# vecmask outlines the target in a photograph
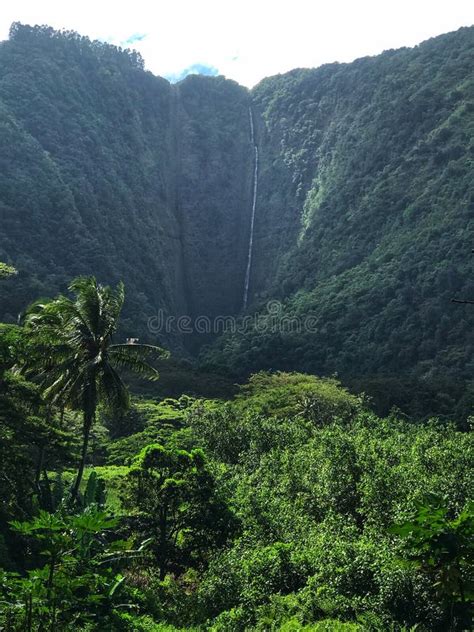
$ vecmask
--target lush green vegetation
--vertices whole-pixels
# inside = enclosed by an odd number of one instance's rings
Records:
[[[1,262],[0,263],[0,278],[6,278],[15,274],[16,274],[16,270],[12,266],[8,266],[8,265]]]
[[[190,398],[129,399],[117,370],[124,367],[155,374],[140,357],[151,349],[111,343],[123,300],[123,288],[105,288],[92,279],[78,279],[71,284],[72,295],[32,305],[22,325],[3,325],[0,338],[1,360],[0,421],[1,450],[0,579],[0,625],[9,632],[53,630],[270,630],[468,630],[474,586],[472,582],[474,511],[472,502],[474,449],[472,434],[440,419],[418,424],[392,416],[382,419],[369,410],[365,397],[353,395],[335,380],[297,373],[257,373],[229,400]]]
[[[472,270],[473,27],[407,49],[348,64],[296,71],[264,81],[250,93],[224,78],[190,77],[175,87],[145,71],[140,55],[86,39],[75,33],[14,24],[9,41],[0,44],[0,260],[0,268],[0,444],[0,629],[6,632],[171,632],[175,630],[359,632],[460,632],[470,629],[473,610],[474,479],[472,338],[474,309],[449,300],[474,297]],[[148,330],[148,318],[162,308],[167,315],[209,316],[235,314],[240,311],[246,260],[253,167],[249,133],[249,104],[252,108],[260,158],[251,309],[262,315],[246,332],[228,332],[203,351],[201,367],[182,357],[184,348],[195,352],[210,337]],[[154,344],[137,344],[135,334],[152,343],[159,337],[182,355],[171,359]],[[279,313],[267,313],[266,300],[280,299]]]
[[[323,374],[337,373],[345,379],[386,378],[391,391],[397,378],[422,391],[435,382],[446,398],[458,399],[457,383],[473,381],[472,340],[474,313],[470,306],[451,304],[451,298],[473,298],[474,189],[472,181],[474,124],[473,95],[474,29],[468,28],[426,42],[414,49],[403,49],[348,64],[333,64],[314,70],[298,70],[265,80],[253,90],[254,109],[260,111],[261,167],[253,282],[254,301],[269,324],[263,336],[262,326],[223,337],[205,357],[208,364],[243,375],[262,368],[301,370]],[[277,298],[283,303],[277,320],[301,325],[288,331],[277,323],[272,329],[265,301]],[[416,400],[408,403],[409,414],[415,412]],[[434,412],[444,414],[441,402]],[[309,316],[312,327],[304,327]]]

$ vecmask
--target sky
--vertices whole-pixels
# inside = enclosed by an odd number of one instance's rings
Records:
[[[147,69],[171,80],[178,80],[190,73],[221,74],[251,88],[264,77],[288,71],[296,67],[315,67],[336,61],[346,62],[362,56],[377,54],[387,49],[415,45],[428,38],[474,24],[474,0],[247,0],[130,0],[126,2],[105,0],[0,0],[0,40],[7,39],[10,25],[14,20],[29,24],[47,24],[56,28],[72,29],[92,38],[135,49],[143,55]]]

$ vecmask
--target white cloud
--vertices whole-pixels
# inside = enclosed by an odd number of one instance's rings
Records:
[[[266,76],[302,66],[315,66],[334,61],[349,61],[357,57],[378,53],[385,49],[413,45],[432,36],[474,23],[474,0],[358,0],[285,0],[239,0],[166,0],[137,0],[133,2],[85,0],[77,3],[55,0],[2,0],[0,19],[0,39],[6,39],[11,21],[48,24],[56,28],[73,29],[91,37],[123,45],[134,38],[133,46],[144,55],[147,68],[159,75],[178,75],[186,68],[200,64],[217,68],[220,73],[250,86]]]

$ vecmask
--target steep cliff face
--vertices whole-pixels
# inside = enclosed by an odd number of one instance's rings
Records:
[[[346,64],[333,64],[314,70],[299,70],[264,80],[252,93],[255,111],[259,113],[260,160],[261,164],[252,292],[254,303],[266,315],[265,300],[279,298],[283,303],[278,317],[295,326],[289,332],[277,326],[262,333],[262,327],[223,338],[206,358],[243,372],[260,368],[296,368],[325,373],[336,371],[343,375],[414,372],[423,377],[454,372],[472,378],[474,367],[472,363],[474,312],[470,306],[452,305],[452,297],[474,297],[474,280],[471,250],[474,239],[473,139],[474,135],[474,28],[468,28],[429,41],[413,49],[404,49]],[[310,331],[304,324],[310,318]]]
[[[252,150],[249,137],[248,91],[229,80],[190,77],[176,86],[143,71],[139,57],[83,38],[74,33],[60,34],[50,29],[16,26],[9,41],[0,45],[1,162],[0,185],[1,223],[0,256],[16,262],[21,274],[2,301],[1,311],[15,314],[39,293],[49,294],[63,288],[72,275],[93,273],[109,283],[123,278],[127,287],[128,329],[146,333],[147,319],[163,308],[168,315],[233,314],[240,306],[243,284],[248,223]]]
[[[183,262],[186,278],[185,293],[189,314],[193,319],[202,315],[212,317],[239,312],[242,301],[251,206],[251,188],[253,149],[251,145],[248,110],[249,98],[248,92],[233,82],[220,78],[191,76],[174,87],[176,103],[176,132],[177,136],[176,161],[177,212],[181,221]]]
[[[427,222],[440,231],[455,218],[461,226],[468,220],[470,178],[472,166],[473,83],[471,70],[474,57],[474,28],[433,39],[415,48],[387,52],[377,57],[360,59],[351,64],[332,64],[313,70],[300,70],[264,80],[253,92],[253,100],[262,117],[261,160],[267,157],[268,169],[263,169],[259,185],[262,197],[259,230],[263,245],[273,227],[277,234],[268,249],[278,248],[282,240],[278,235],[280,230],[286,236],[283,240],[284,263],[278,281],[283,281],[285,295],[352,268],[372,254],[381,240],[406,230],[414,238],[418,221]],[[264,264],[270,260],[264,247],[257,249],[256,290],[265,288],[268,277]],[[435,217],[434,204],[445,209],[444,217]],[[445,186],[450,187],[448,207]]]
[[[139,56],[71,34],[15,25],[10,40],[0,44],[0,259],[15,263],[21,275],[1,285],[0,311],[12,318],[33,298],[63,290],[72,276],[92,273],[108,283],[123,279],[128,289],[124,333],[150,336],[147,321],[161,309],[168,315],[210,316],[237,314],[242,308],[248,258],[255,175],[255,143],[258,149],[258,179],[247,311],[263,310],[269,298],[284,301],[281,314],[302,323],[310,315],[313,329],[258,331],[224,336],[205,357],[209,363],[244,372],[260,368],[294,368],[343,374],[417,371],[422,375],[451,369],[466,377],[472,376],[473,310],[450,305],[452,296],[474,297],[469,253],[474,242],[473,214],[474,60],[474,27],[428,41],[414,49],[404,49],[346,64],[332,64],[313,70],[298,70],[265,80],[251,92],[221,77],[191,76],[175,86],[144,71]],[[160,335],[163,342],[195,351],[208,337],[179,335],[174,331]],[[249,108],[253,118],[254,136],[252,143]]]

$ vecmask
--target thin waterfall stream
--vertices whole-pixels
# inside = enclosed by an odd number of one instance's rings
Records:
[[[248,302],[248,297],[250,278],[252,259],[254,232],[255,217],[258,185],[258,174],[259,158],[258,147],[255,141],[253,113],[252,108],[249,106],[249,112],[250,134],[251,142],[254,152],[253,192],[249,242],[248,252],[243,299],[243,309],[246,309]]]

